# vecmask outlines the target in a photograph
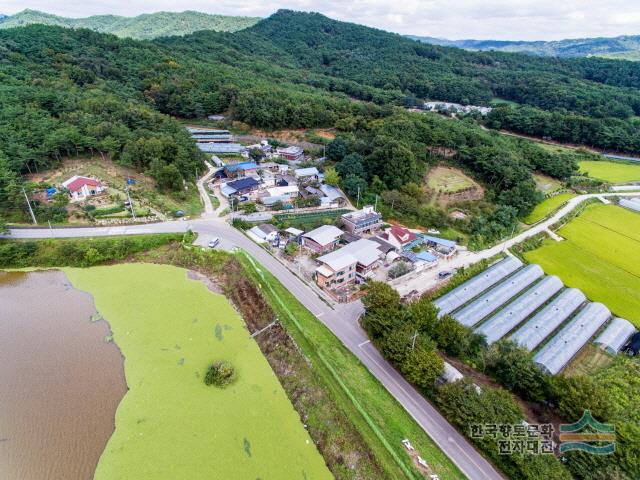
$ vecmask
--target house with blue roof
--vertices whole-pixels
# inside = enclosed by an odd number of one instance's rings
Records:
[[[234,164],[229,164],[224,166],[224,172],[229,178],[233,178],[253,175],[257,174],[258,167],[256,163],[252,161],[247,161]]]

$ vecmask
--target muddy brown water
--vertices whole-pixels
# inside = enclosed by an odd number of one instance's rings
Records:
[[[115,343],[104,341],[111,333],[106,321],[90,321],[96,310],[91,296],[72,287],[64,274],[58,271],[28,273],[0,272],[0,479],[33,480],[62,480],[91,479],[101,454],[114,429],[115,410],[126,391],[122,356]]]

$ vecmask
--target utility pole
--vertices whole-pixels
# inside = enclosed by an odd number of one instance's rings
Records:
[[[129,207],[131,211],[133,219],[135,220],[136,219],[134,207],[130,196],[128,183],[126,186],[126,191],[129,203]]]
[[[415,348],[415,345],[417,337],[418,337],[419,333],[416,331],[414,335],[410,338],[412,338],[412,350],[416,349]]]
[[[378,199],[378,195],[376,194],[374,207],[374,211],[378,212],[377,211],[377,205]]]
[[[360,188],[358,185],[357,196],[357,208],[359,208],[360,192]]]
[[[28,197],[26,191],[24,187],[22,187],[22,190],[27,203],[28,208],[33,222],[36,226],[37,225],[37,221],[35,215],[33,211]]]

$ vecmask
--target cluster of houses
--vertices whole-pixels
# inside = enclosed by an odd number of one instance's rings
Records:
[[[308,205],[328,208],[342,206],[347,200],[339,189],[323,183],[324,175],[315,167],[293,169],[287,164],[268,162],[257,163],[252,161],[247,161],[240,163],[225,165],[214,175],[221,182],[220,191],[223,196],[241,201],[254,201],[263,205],[268,209],[279,203],[282,208],[290,208],[298,198],[309,200]]]
[[[468,114],[476,112],[483,116],[487,116],[492,111],[492,107],[469,105],[462,105],[457,103],[445,102],[425,102],[423,105],[423,110],[449,114]]]
[[[196,142],[199,149],[206,153],[225,155],[239,155],[249,159],[251,152],[256,150],[260,151],[261,157],[269,159],[276,157],[280,158],[288,162],[299,163],[305,159],[303,148],[296,146],[281,147],[273,148],[265,139],[259,143],[246,146],[236,142],[230,130],[190,127],[189,126],[188,131]]]
[[[305,233],[296,229],[288,229],[281,235],[274,226],[266,224],[254,227],[249,231],[249,235],[261,242],[270,242],[274,245],[284,247],[287,241],[296,241],[303,250],[315,257],[317,264],[314,274],[317,285],[326,290],[333,292],[347,288],[356,283],[361,283],[374,276],[377,269],[384,265],[389,266],[395,262],[402,261],[410,265],[412,270],[417,271],[433,267],[443,258],[447,258],[455,254],[458,248],[455,242],[436,237],[413,232],[403,227],[393,226],[384,229],[381,215],[371,206],[365,206],[362,210],[346,213],[341,216],[341,228],[334,225],[324,225]]]

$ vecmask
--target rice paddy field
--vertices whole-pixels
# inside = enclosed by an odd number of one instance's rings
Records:
[[[567,286],[580,288],[590,300],[604,303],[615,315],[626,318],[640,328],[640,257],[637,253],[640,249],[640,214],[625,209],[614,205],[593,204],[588,206],[582,214],[556,232],[566,240],[562,241],[546,240],[540,248],[525,253],[526,260],[540,264],[547,274],[557,274]]]
[[[579,164],[579,169],[581,173],[588,173],[589,177],[611,183],[626,183],[636,181],[640,181],[640,163],[636,164],[631,163],[604,161],[581,161]]]
[[[210,291],[204,283],[188,279],[186,270],[170,266],[143,264],[126,264],[86,269],[63,269],[74,286],[93,295],[98,312],[109,322],[113,336],[125,359],[125,376],[129,389],[117,409],[114,432],[102,454],[95,473],[95,480],[200,478],[237,479],[332,479],[331,474],[269,365],[245,327],[244,322],[225,297]],[[218,359],[233,363],[237,373],[236,382],[224,389],[204,385],[203,378],[207,366]]]
[[[524,219],[524,223],[531,225],[547,217],[557,210],[567,201],[576,196],[574,193],[563,193],[547,198],[537,205],[531,213]]]

